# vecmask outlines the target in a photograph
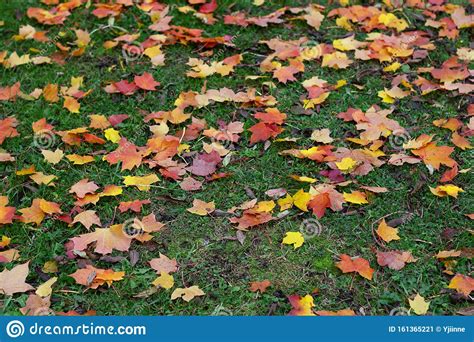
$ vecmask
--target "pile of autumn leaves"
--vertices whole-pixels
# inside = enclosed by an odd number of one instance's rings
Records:
[[[75,206],[66,210],[60,204],[41,198],[33,199],[31,206],[22,209],[9,206],[7,196],[0,196],[0,226],[16,222],[41,226],[45,220],[54,220],[69,226],[83,226],[88,232],[72,238],[65,245],[67,260],[77,260],[81,267],[69,276],[89,290],[124,280],[125,272],[97,268],[87,261],[89,251],[105,256],[112,253],[129,251],[133,243],[144,243],[168,227],[153,215],[139,215],[152,200],[119,201],[117,208],[121,215],[131,213],[133,217],[120,223],[103,224],[94,207],[103,200],[121,197],[129,186],[148,193],[162,178],[178,183],[181,189],[190,193],[202,190],[206,183],[233,176],[219,169],[228,165],[237,152],[237,145],[243,144],[244,122],[219,120],[217,127],[209,126],[205,120],[193,116],[193,112],[217,103],[227,103],[246,108],[254,122],[248,129],[250,146],[262,142],[266,151],[272,143],[294,147],[280,150],[280,155],[310,160],[324,168],[318,175],[289,175],[295,180],[306,185],[292,194],[283,188],[268,189],[265,200],[254,199],[224,210],[238,231],[239,242],[245,231],[282,218],[293,210],[311,213],[318,218],[346,207],[367,204],[390,189],[358,183],[357,178],[385,165],[424,164],[430,172],[443,171],[437,185],[428,189],[438,197],[456,197],[464,190],[453,182],[457,174],[465,172],[451,156],[456,148],[463,150],[472,148],[468,140],[474,129],[474,105],[467,106],[467,124],[458,118],[445,118],[433,121],[433,126],[450,131],[453,147],[442,145],[431,135],[420,135],[415,138],[393,118],[394,109],[382,109],[376,104],[365,111],[353,107],[336,115],[340,119],[353,125],[358,134],[343,140],[355,147],[337,147],[339,140],[326,128],[312,130],[313,147],[298,147],[299,137],[283,136],[288,115],[277,108],[277,97],[259,94],[254,88],[236,92],[228,88],[209,89],[205,86],[200,90],[179,93],[172,109],[145,113],[145,130],[137,130],[136,135],[149,137],[145,145],[138,146],[120,132],[121,125],[130,118],[127,114],[105,115],[89,114],[89,126],[57,130],[46,117],[32,123],[33,139],[47,164],[55,165],[68,163],[77,166],[97,163],[104,167],[119,165],[124,173],[122,184],[98,184],[88,178],[80,179],[68,190]],[[389,74],[401,70],[403,64],[409,65],[423,61],[436,46],[427,32],[417,30],[409,31],[406,20],[375,7],[347,6],[328,11],[327,18],[336,18],[336,25],[348,31],[359,29],[368,33],[365,41],[358,41],[353,33],[330,44],[312,42],[307,37],[286,42],[276,38],[261,42],[272,52],[259,63],[262,74],[271,73],[273,80],[280,83],[296,82],[308,63],[320,63],[322,68],[345,69],[357,61],[375,60],[384,64],[383,71]],[[206,38],[201,30],[172,25],[168,7],[157,2],[138,4],[125,0],[115,4],[94,3],[91,14],[100,19],[109,17],[109,24],[133,5],[150,16],[149,30],[155,32],[139,43],[140,33],[126,33],[105,42],[103,47],[112,52],[118,45],[125,57],[148,57],[153,68],[166,65],[163,47],[173,44],[196,44],[207,49],[199,54],[201,58],[216,58],[208,63],[199,58],[189,58],[187,77],[204,79],[213,75],[223,77],[231,75],[244,59],[244,53],[222,59],[211,50],[218,45],[234,46],[230,36]],[[72,77],[69,85],[49,84],[26,92],[22,91],[20,82],[0,88],[0,101],[43,101],[52,105],[59,103],[71,114],[81,114],[81,104],[92,91],[102,91],[113,96],[133,96],[138,92],[158,92],[161,84],[148,71],[127,79],[110,82],[101,90],[86,89],[83,76]],[[392,77],[391,87],[378,91],[382,102],[391,104],[402,98],[442,91],[458,96],[472,92],[468,62],[473,60],[472,49],[462,48],[437,68],[418,68],[416,77],[403,73]],[[78,58],[94,45],[89,32],[76,28],[69,33],[76,38],[71,42],[50,39],[46,33],[28,25],[21,27],[14,41],[30,40],[55,45],[58,51],[50,56],[19,55],[15,52],[0,51],[0,64],[9,69],[28,64],[65,64],[68,58]],[[304,8],[283,8],[262,17],[249,17],[246,13],[237,12],[224,16],[224,24],[243,26],[255,25],[262,27],[300,19],[317,31],[325,19],[323,6],[311,5]],[[472,27],[474,23],[463,7],[411,0],[407,6],[424,10],[427,26],[439,28],[438,37],[457,38],[460,29]],[[398,270],[418,260],[410,252],[391,249],[384,245],[401,238],[397,229],[381,219],[375,234],[380,249],[373,249],[378,266]],[[340,79],[334,84],[315,76],[302,82],[306,94],[300,98],[305,109],[320,107],[343,87],[352,86],[363,91],[364,85]],[[50,298],[61,264],[52,259],[43,265],[42,272],[53,276],[31,293],[22,313],[37,314],[50,310]],[[447,287],[467,297],[474,289],[474,278],[455,272],[452,261],[458,257],[470,257],[464,250],[450,250],[433,255],[445,266],[444,272],[452,277]],[[80,0],[56,4],[54,0],[44,0],[52,9],[29,8],[26,15],[45,25],[62,25],[72,11],[84,5]],[[151,288],[136,296],[147,297],[162,288],[168,290],[175,287],[173,273],[179,269],[178,261],[161,254],[148,263],[158,275]],[[0,291],[8,295],[34,290],[26,281],[29,270],[28,262],[0,272]],[[343,273],[355,273],[370,281],[375,273],[367,259],[341,254],[336,265]],[[192,14],[208,25],[215,23],[216,2],[190,1],[190,6],[178,7],[179,12]],[[289,296],[293,314],[356,314],[350,309],[335,312],[315,310],[312,296]],[[39,171],[32,165],[16,171],[16,177],[27,177],[39,186],[54,187],[57,176]],[[0,120],[0,146],[5,140],[21,137],[17,129],[22,120],[12,116]],[[9,247],[11,239],[5,236],[0,243],[0,263],[20,260],[20,251]],[[196,199],[187,211],[195,215],[212,216],[216,209],[215,203]],[[206,294],[196,285],[172,290],[171,299],[181,298],[186,301]],[[286,233],[281,242],[299,249],[306,240],[300,231]],[[415,313],[425,314],[430,304],[417,293],[409,302]],[[93,150],[108,143],[115,147],[112,152],[77,154],[75,148],[85,146]],[[250,284],[250,290],[264,292],[272,283],[267,280]],[[15,156],[0,148],[0,163],[15,163]],[[138,167],[149,167],[149,173],[141,176],[132,175]],[[248,75],[248,79],[259,80],[267,75]],[[59,139],[65,148],[51,148]],[[272,80],[261,83],[269,87],[276,87]],[[202,152],[192,148],[202,141]],[[390,31],[387,35],[373,30]],[[438,15],[450,14],[436,21]],[[430,80],[419,75],[428,73]],[[42,147],[41,141],[51,142]]]

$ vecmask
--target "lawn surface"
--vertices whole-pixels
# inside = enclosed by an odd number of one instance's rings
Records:
[[[150,30],[151,14],[135,6],[125,7],[112,23],[109,17],[97,18],[85,4],[72,10],[63,25],[45,25],[26,15],[29,7],[50,8],[40,1],[1,1],[0,6],[0,52],[64,58],[65,63],[23,64],[12,67],[0,66],[0,87],[10,87],[19,81],[24,95],[50,84],[71,87],[71,77],[84,77],[81,91],[92,91],[80,100],[79,114],[64,108],[62,94],[57,102],[47,102],[43,95],[36,99],[23,96],[0,102],[0,120],[14,116],[18,121],[18,136],[7,137],[0,147],[16,160],[0,163],[0,192],[17,211],[11,223],[0,224],[0,234],[12,239],[3,250],[18,249],[20,257],[0,265],[7,270],[29,261],[29,272],[25,282],[36,288],[53,276],[58,278],[53,286],[48,313],[74,311],[82,313],[92,310],[101,315],[285,315],[292,309],[287,296],[312,294],[315,310],[352,310],[359,315],[387,315],[394,310],[410,309],[409,301],[418,293],[430,302],[427,314],[455,314],[468,308],[473,299],[447,287],[454,275],[472,276],[473,223],[466,215],[473,213],[472,188],[472,150],[459,148],[451,142],[452,130],[435,126],[432,121],[455,117],[463,126],[455,130],[468,140],[474,128],[468,114],[469,94],[440,88],[424,95],[415,81],[420,75],[436,84],[444,84],[418,68],[440,67],[461,48],[470,48],[470,28],[461,28],[454,39],[440,36],[440,29],[426,26],[427,15],[418,7],[389,8],[379,2],[378,9],[393,13],[409,25],[404,31],[423,30],[433,47],[418,61],[402,57],[387,61],[355,59],[353,51],[344,51],[353,62],[348,68],[321,67],[321,57],[304,61],[304,71],[295,74],[296,81],[281,82],[259,66],[273,51],[261,41],[277,38],[286,41],[308,37],[309,48],[347,37],[350,32],[336,24],[336,16],[328,17],[329,10],[341,7],[340,3],[313,2],[327,7],[319,30],[289,11],[281,17],[283,23],[269,23],[267,28],[252,24],[245,27],[224,23],[223,16],[242,10],[249,17],[264,16],[284,6],[306,7],[309,1],[267,1],[260,7],[251,1],[219,0],[213,16],[218,20],[210,26],[192,14],[178,11],[187,1],[166,1],[173,25],[203,29],[202,37],[233,36],[232,45],[218,44],[210,49],[202,43],[162,44],[166,64],[154,66],[145,54],[131,59],[121,43],[107,50],[102,44],[124,34],[139,33],[135,46],[147,40],[151,34],[169,34]],[[252,126],[259,121],[252,115],[265,111],[265,104],[210,101],[209,106],[186,108],[185,113],[206,121],[208,128],[235,121],[245,123],[238,143],[220,142],[231,151],[218,166],[217,172],[227,176],[213,181],[187,171],[175,181],[144,163],[130,170],[122,170],[120,162],[112,165],[101,158],[117,149],[118,143],[105,138],[104,129],[88,129],[106,143],[70,145],[58,134],[53,134],[45,150],[61,149],[66,154],[93,155],[94,162],[77,166],[64,157],[57,165],[46,162],[31,125],[44,117],[57,133],[91,125],[90,114],[105,115],[128,114],[128,118],[113,128],[135,145],[144,147],[153,135],[148,128],[158,122],[143,120],[151,112],[172,111],[181,92],[199,92],[226,87],[236,92],[254,88],[259,96],[275,96],[277,109],[288,116],[278,137],[250,144]],[[326,210],[322,218],[294,206],[282,212],[278,203],[270,213],[274,220],[241,231],[228,219],[241,215],[242,209],[231,214],[226,211],[249,200],[272,201],[266,191],[281,188],[291,195],[333,181],[319,173],[330,168],[331,161],[321,162],[280,153],[288,149],[304,150],[325,144],[311,140],[313,130],[328,128],[335,148],[361,149],[365,147],[345,139],[360,137],[354,121],[344,121],[336,115],[355,107],[365,113],[373,105],[394,111],[388,116],[406,130],[397,141],[388,135],[380,136],[383,165],[362,176],[353,169],[339,173],[343,181],[354,181],[335,188],[342,194],[360,190],[367,198],[368,204],[344,203],[341,211]],[[129,251],[116,251],[103,255],[94,252],[94,243],[82,251],[67,251],[65,245],[71,238],[90,232],[81,223],[67,224],[82,210],[95,210],[103,228],[153,214],[166,228],[150,234],[154,237],[146,242],[132,241]],[[440,146],[454,147],[450,156],[462,171],[445,184],[439,178],[450,168],[444,165],[431,173],[424,160],[395,166],[387,162],[396,153],[418,157],[401,145],[426,133]],[[208,63],[241,53],[244,57],[229,76],[187,77],[189,58],[198,58]],[[123,186],[123,193],[78,207],[70,188],[84,178],[97,183],[100,193],[107,184]],[[68,276],[87,265],[126,273],[121,280],[91,290]],[[137,90],[131,95],[105,92],[104,87],[119,80],[132,80],[147,71],[161,84],[153,91]],[[177,261],[179,268],[174,274],[174,288],[153,290],[157,275],[148,262],[161,254]],[[20,209],[30,207],[36,197],[60,204],[63,215],[47,215],[39,225],[22,221]],[[311,108],[303,108],[308,92],[301,83],[315,76],[334,86],[341,79],[348,83],[336,89],[328,86],[329,98]],[[200,132],[195,140],[181,141],[180,153],[172,156],[173,160],[190,166],[211,140]],[[364,258],[375,271],[371,281],[356,273],[344,273],[336,266],[341,254]],[[378,264],[376,251],[409,251],[417,260],[397,270]],[[379,95],[379,91],[392,88],[394,76],[405,75],[412,88],[408,95],[386,104]],[[0,296],[1,314],[19,315],[32,291]],[[160,179],[147,192],[124,184],[124,176],[143,176],[155,173]],[[48,42],[13,38],[23,25],[31,25],[38,31],[47,31]],[[56,176],[55,186],[35,183],[29,176],[15,173],[34,165],[37,172]],[[187,301],[170,299],[173,290],[197,285],[206,294]],[[382,218],[398,229],[399,240],[384,242],[375,232]],[[203,217],[190,212],[194,199],[215,203],[216,211]],[[465,190],[456,197],[434,195],[429,189],[450,183]],[[75,28],[88,32],[91,39],[80,56],[70,56],[77,47]],[[122,201],[151,200],[138,213],[116,209]],[[306,239],[300,248],[281,243],[287,232],[301,232]],[[189,175],[203,183],[201,190],[183,191],[179,183]],[[179,124],[168,123],[170,136],[183,137],[183,129],[191,124],[191,118]],[[355,39],[366,43],[368,35],[361,23],[353,22]],[[269,280],[271,284],[263,293],[249,291],[250,282]],[[462,251],[449,259],[435,258],[438,251]],[[375,194],[360,186],[385,187],[389,191]],[[383,27],[371,31],[400,35],[395,28]],[[396,60],[403,66],[394,72],[382,71]],[[295,180],[291,175],[315,178],[312,184]],[[53,261],[58,269],[45,273],[45,263]],[[61,55],[52,40],[70,48]],[[438,10],[435,19],[450,18],[450,14]],[[451,1],[472,11],[467,1]],[[308,220],[319,231],[308,234]],[[472,50],[470,59],[457,62],[472,67]],[[274,141],[280,138],[298,138],[294,141]],[[457,81],[469,85],[468,77]],[[288,61],[275,59],[286,66]]]

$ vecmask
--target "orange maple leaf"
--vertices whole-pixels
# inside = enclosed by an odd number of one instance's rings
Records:
[[[460,274],[456,274],[451,280],[448,286],[448,288],[454,289],[458,292],[464,294],[462,295],[468,296],[473,290],[474,292],[474,278],[472,278],[468,276]]]
[[[435,142],[430,142],[425,146],[418,149],[410,151],[415,155],[421,158],[426,165],[431,165],[434,169],[438,170],[441,164],[452,168],[456,165],[456,161],[449,156],[454,151],[454,147],[444,146],[437,146]]]
[[[249,288],[251,292],[255,292],[260,291],[260,293],[264,293],[269,286],[271,286],[271,282],[268,280],[262,280],[264,281],[259,281],[251,282],[250,284],[250,288]]]
[[[156,90],[156,87],[160,85],[160,83],[155,81],[152,75],[144,71],[143,75],[138,76],[138,75],[134,77],[134,81],[136,85],[140,88],[144,90],[148,90],[152,91]]]
[[[356,272],[366,279],[371,280],[374,272],[374,269],[371,268],[369,263],[366,259],[358,257],[353,259],[349,256],[345,254],[340,254],[341,261],[336,263],[336,265],[343,273]]]
[[[108,161],[112,165],[122,162],[122,170],[131,170],[135,167],[137,167],[141,164],[142,160],[142,154],[134,144],[130,142],[125,138],[121,138],[119,142],[119,147],[114,151],[104,157],[104,160]]]
[[[0,121],[0,145],[3,143],[6,138],[9,138],[19,136],[19,134],[17,130],[16,129],[17,124],[18,126],[18,122],[16,118],[12,117],[8,117]]]

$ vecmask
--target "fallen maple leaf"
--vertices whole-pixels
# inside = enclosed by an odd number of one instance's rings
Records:
[[[143,75],[139,76],[135,76],[134,79],[135,84],[140,88],[144,90],[149,90],[153,91],[157,89],[155,88],[160,85],[160,83],[155,81],[152,75],[144,71]]]
[[[76,194],[76,196],[80,198],[84,198],[87,194],[91,194],[96,193],[94,192],[100,188],[93,182],[88,182],[90,181],[86,178],[81,180],[72,186],[69,192],[70,193]]]
[[[282,239],[282,244],[293,245],[294,247],[294,249],[296,249],[302,246],[304,242],[304,236],[300,233],[302,232],[287,232],[283,240]]]
[[[444,165],[449,167],[453,167],[457,163],[451,157],[450,159],[450,154],[454,151],[454,147],[442,146],[437,146],[435,142],[431,142],[425,146],[418,149],[413,149],[411,152],[415,155],[421,158],[426,165],[432,166],[435,170],[439,169],[440,165]]]
[[[122,162],[122,170],[131,170],[135,167],[137,167],[141,164],[142,160],[142,153],[138,151],[137,146],[130,142],[126,138],[122,138],[119,142],[119,146],[116,150],[105,156],[104,155],[104,160],[108,161],[112,165]]]
[[[374,271],[370,266],[369,262],[365,259],[359,257],[353,258],[345,254],[340,255],[341,261],[337,262],[336,265],[343,273],[356,272],[366,279],[371,280],[373,275]]]
[[[43,150],[41,152],[48,163],[55,165],[61,161],[64,156],[63,150],[57,149],[55,151]]]
[[[25,281],[28,275],[29,269],[29,262],[16,266],[10,270],[5,268],[0,274],[0,293],[4,294],[9,296],[14,294],[28,291],[34,289],[31,285],[27,284]]]
[[[91,210],[87,210],[76,215],[73,220],[72,225],[76,223],[80,223],[89,230],[91,230],[90,229],[92,225],[96,225],[100,227],[102,226],[100,220],[101,219],[97,216],[96,211]]]
[[[217,151],[212,151],[211,153],[207,153],[199,154],[193,161],[193,165],[187,169],[194,175],[201,176],[209,176],[217,170],[217,166],[221,161],[221,157]]]
[[[39,296],[44,298],[50,296],[52,292],[52,287],[56,282],[58,278],[57,277],[53,277],[51,278],[39,286],[38,287],[35,293]]]
[[[174,300],[178,298],[181,298],[187,302],[191,301],[193,299],[198,296],[203,296],[206,294],[197,286],[190,286],[192,287],[182,288],[176,288],[171,295],[171,300]]]
[[[264,293],[269,286],[271,286],[271,282],[268,280],[262,280],[264,281],[259,281],[251,282],[250,284],[250,288],[249,288],[251,292],[255,292],[259,291],[260,293]]]
[[[64,96],[64,102],[63,107],[69,110],[69,112],[73,113],[77,113],[76,114],[80,112],[80,105],[78,101],[74,98],[70,96]]]
[[[171,289],[174,285],[174,280],[173,276],[165,272],[161,272],[159,277],[156,278],[152,283],[153,285],[157,287],[161,287],[165,289]]]
[[[149,191],[151,187],[151,185],[159,181],[160,180],[157,175],[153,173],[146,176],[125,176],[124,179],[124,184],[127,186],[135,186],[141,191]]]
[[[0,204],[0,225],[3,224],[11,224],[17,208],[5,206],[8,204],[8,200],[6,197],[0,196],[0,199],[3,198],[6,200],[1,203]]]
[[[468,276],[460,274],[456,274],[451,280],[447,288],[454,289],[458,292],[466,296],[469,296],[472,291],[474,291],[474,279]]]
[[[157,258],[150,260],[150,266],[159,274],[163,273],[161,272],[168,273],[172,273],[177,271],[178,269],[178,265],[176,260],[174,259],[170,259],[165,255],[160,253],[159,258]]]
[[[377,256],[377,263],[381,266],[387,266],[392,269],[396,270],[400,270],[404,267],[406,263],[411,263],[417,260],[412,256],[411,252],[405,251],[399,251],[393,250],[395,251],[390,251],[384,252],[378,251],[376,252]]]
[[[451,196],[452,197],[457,198],[459,192],[464,192],[464,190],[463,189],[452,184],[447,184],[445,185],[440,185],[435,188],[430,187],[430,191],[435,195],[439,197]]]
[[[312,309],[314,306],[314,300],[312,296],[308,294],[306,296],[302,297],[298,295],[294,295],[288,296],[289,301],[292,307],[292,309],[288,314],[288,315],[293,316],[313,316],[315,315]]]
[[[459,257],[460,256],[462,252],[457,250],[451,250],[447,251],[442,251],[438,252],[436,256],[434,256],[438,259],[443,259],[455,257]]]
[[[70,154],[72,155],[66,155],[66,158],[70,161],[75,165],[82,165],[90,163],[95,161],[95,160],[93,156],[83,156],[75,154]]]
[[[100,269],[96,268],[91,265],[87,265],[86,268],[80,269],[73,273],[69,275],[71,277],[75,279],[78,284],[86,286],[93,289],[96,289],[100,286],[106,284],[110,287],[113,282],[122,280],[126,272],[116,272],[111,269]]]
[[[16,118],[12,117],[8,117],[0,121],[0,145],[3,143],[6,138],[9,138],[19,136],[19,134],[17,130],[16,131],[16,127],[19,123]]]
[[[46,316],[50,315],[55,312],[50,308],[51,303],[49,295],[44,298],[35,294],[30,294],[28,298],[24,307],[20,308],[20,312],[24,315],[33,316]]]
[[[130,210],[137,213],[141,212],[142,208],[142,206],[146,204],[150,204],[152,202],[149,200],[133,200],[135,201],[121,202],[120,203],[118,208],[121,213],[123,213]]]
[[[96,243],[94,251],[97,253],[105,255],[110,253],[114,250],[125,251],[129,250],[132,239],[125,234],[124,233],[121,225],[115,225],[108,228],[98,228],[93,232],[77,236],[71,239],[75,250],[82,251],[86,249],[88,245],[94,242]]]
[[[16,249],[9,249],[5,251],[0,251],[0,263],[10,263],[10,262],[18,260],[20,257],[20,252]]]
[[[24,208],[19,210],[22,214],[21,221],[25,223],[34,223],[39,226],[45,218],[46,214],[50,215],[57,214],[61,214],[62,212],[60,208],[59,204],[53,202],[49,202],[43,199],[34,199],[31,206],[28,208]]]
[[[430,302],[426,301],[424,297],[423,297],[418,294],[417,293],[413,300],[409,298],[409,303],[412,310],[418,315],[423,315],[427,313],[429,308]]]
[[[192,213],[197,215],[204,216],[208,215],[215,211],[215,204],[214,202],[210,202],[208,203],[198,199],[194,199],[193,203],[193,207],[187,209],[188,212]]]
[[[368,201],[365,193],[358,191],[354,191],[349,194],[350,193],[343,193],[344,199],[347,203],[348,202],[356,204],[365,204],[369,203]]]
[[[398,235],[398,229],[396,228],[390,227],[386,222],[384,218],[380,223],[376,232],[379,237],[387,243],[394,240],[399,240],[400,238]]]

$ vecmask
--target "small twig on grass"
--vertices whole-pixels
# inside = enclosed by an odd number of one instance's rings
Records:
[[[419,239],[414,239],[413,241],[424,243],[432,245],[434,244],[431,242]]]

